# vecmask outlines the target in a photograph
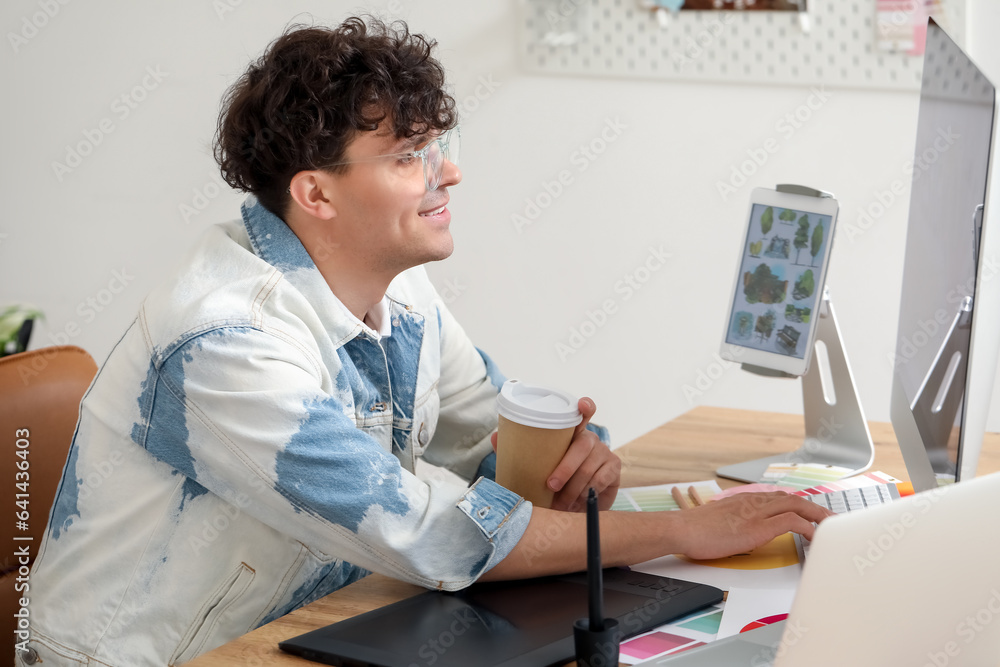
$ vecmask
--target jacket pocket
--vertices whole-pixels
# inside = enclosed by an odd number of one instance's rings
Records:
[[[211,638],[220,619],[246,592],[254,578],[256,572],[243,561],[235,570],[212,594],[200,610],[198,616],[188,629],[178,647],[170,659],[169,665],[179,665],[196,657],[206,650],[214,648],[214,643],[206,646],[206,642]]]

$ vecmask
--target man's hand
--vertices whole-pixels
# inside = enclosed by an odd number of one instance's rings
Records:
[[[608,510],[615,500],[620,483],[621,461],[594,433],[586,428],[596,410],[596,405],[589,397],[579,399],[578,408],[584,418],[576,428],[566,453],[547,480],[547,487],[555,493],[552,509],[566,511],[584,511],[589,488],[593,487],[597,491],[599,509]],[[495,431],[490,438],[495,452],[497,445],[497,434]]]
[[[581,423],[577,426],[567,452],[547,480],[548,488],[556,492],[551,509],[571,511],[584,511],[589,490],[592,486],[598,494],[598,505],[601,510],[609,509],[615,500],[620,483],[621,461],[594,433],[586,428],[596,410],[596,405],[589,397],[579,399],[578,407],[583,417]]]
[[[781,492],[767,493],[742,493],[687,510],[674,513],[685,522],[678,535],[684,537],[679,552],[695,559],[713,559],[748,552],[789,531],[799,533],[811,540],[815,530],[815,524],[832,515],[830,511],[801,497]]]
[[[601,512],[602,561],[606,567],[632,565],[670,554],[682,554],[695,559],[721,558],[750,551],[791,530],[812,539],[816,524],[831,515],[828,510],[803,498],[780,493],[743,493],[687,510],[648,512]],[[567,573],[587,569],[585,516],[535,508],[526,531],[509,555],[483,576],[482,580],[513,579]]]

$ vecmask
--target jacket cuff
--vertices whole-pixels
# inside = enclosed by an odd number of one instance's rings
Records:
[[[457,505],[460,510],[469,517],[493,546],[492,552],[476,577],[487,571],[509,554],[520,539],[526,529],[531,516],[532,504],[516,494],[482,476],[469,488]]]

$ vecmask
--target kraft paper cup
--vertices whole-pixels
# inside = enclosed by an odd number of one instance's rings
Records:
[[[576,427],[582,420],[577,398],[563,392],[527,384],[516,380],[508,380],[503,386],[497,400],[499,420],[498,429],[496,482],[539,506],[551,507],[554,495],[545,482],[566,453]]]

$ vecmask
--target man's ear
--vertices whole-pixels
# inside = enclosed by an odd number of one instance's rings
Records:
[[[333,198],[335,187],[332,176],[325,172],[317,170],[297,172],[292,178],[289,187],[289,193],[295,203],[305,212],[312,217],[324,220],[329,220],[336,217],[337,213]]]

